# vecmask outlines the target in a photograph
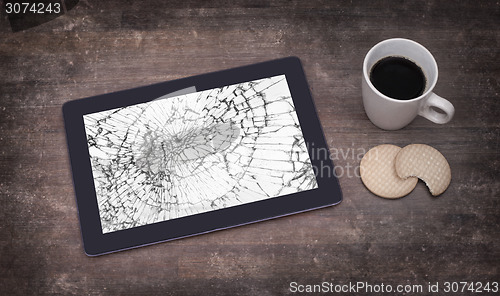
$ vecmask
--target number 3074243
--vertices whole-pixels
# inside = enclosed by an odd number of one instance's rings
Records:
[[[49,3],[41,3],[31,2],[29,3],[25,2],[19,3],[21,2],[6,2],[5,5],[5,12],[8,14],[58,14],[62,12],[61,7],[61,2]]]

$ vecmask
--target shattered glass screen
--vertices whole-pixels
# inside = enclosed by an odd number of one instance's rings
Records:
[[[318,187],[315,176],[285,76],[281,75],[273,77],[167,98],[159,98],[150,102],[84,115],[84,121],[102,229],[106,233],[173,219],[313,189]]]

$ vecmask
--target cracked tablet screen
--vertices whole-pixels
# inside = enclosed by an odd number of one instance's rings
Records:
[[[111,232],[206,212],[317,188],[317,183],[285,75],[272,77],[173,97],[160,98],[150,102],[84,115],[84,121],[102,229],[103,233]]]

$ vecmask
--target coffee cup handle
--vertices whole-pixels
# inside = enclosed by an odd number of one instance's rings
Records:
[[[454,106],[447,100],[439,96],[434,93],[431,93],[427,100],[424,101],[419,110],[418,114],[435,123],[442,124],[449,122],[452,118],[455,112]],[[436,111],[435,109],[439,109],[441,112]]]

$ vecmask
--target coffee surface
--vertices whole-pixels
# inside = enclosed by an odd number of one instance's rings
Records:
[[[402,57],[390,56],[378,61],[372,68],[370,74],[370,80],[377,90],[383,94],[391,98],[401,100],[409,100],[417,97],[423,94],[426,84],[426,78],[421,68],[410,60]]]

